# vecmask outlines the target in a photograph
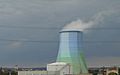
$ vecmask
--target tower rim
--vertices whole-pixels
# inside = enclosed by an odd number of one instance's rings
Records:
[[[83,31],[75,30],[63,30],[58,33],[70,32],[81,32]]]

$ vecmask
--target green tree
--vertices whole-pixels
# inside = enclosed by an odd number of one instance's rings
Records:
[[[13,71],[12,70],[11,75],[17,75],[17,72]]]
[[[117,75],[117,73],[112,72],[107,75]]]

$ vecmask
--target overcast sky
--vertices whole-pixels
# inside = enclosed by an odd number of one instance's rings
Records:
[[[84,42],[84,52],[88,66],[94,66],[115,65],[119,65],[120,59],[120,0],[0,0],[0,66],[12,66],[16,64],[20,65],[21,66],[41,66],[41,64],[45,64],[53,62],[56,60],[57,52],[58,52],[59,42],[57,42],[59,39],[59,31],[66,25],[74,21],[80,20],[86,22],[84,23],[88,23],[94,20],[94,25],[88,26],[92,29],[87,29],[83,31],[84,33],[84,41],[94,41],[92,42]]]

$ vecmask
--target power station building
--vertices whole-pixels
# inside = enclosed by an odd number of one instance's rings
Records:
[[[82,43],[83,45],[83,32],[78,30],[62,30],[60,33],[59,51],[58,54],[57,58],[55,63],[48,64],[47,67],[47,71],[43,72],[37,72],[39,71],[33,72],[34,71],[26,72],[27,71],[23,72],[19,71],[18,74],[19,75],[29,75],[27,74],[32,75],[81,75],[79,74],[84,75],[89,75],[88,72],[88,71],[84,57],[83,53],[82,52],[83,48]]]

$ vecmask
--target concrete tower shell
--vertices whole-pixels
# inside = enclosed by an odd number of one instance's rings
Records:
[[[65,62],[70,64],[71,65],[73,74],[88,73],[88,72],[85,60],[84,59],[83,53],[82,52],[83,48],[82,44],[83,40],[82,42],[83,38],[83,32],[81,31],[61,31],[60,34],[60,39],[59,50],[57,58],[57,62]]]

